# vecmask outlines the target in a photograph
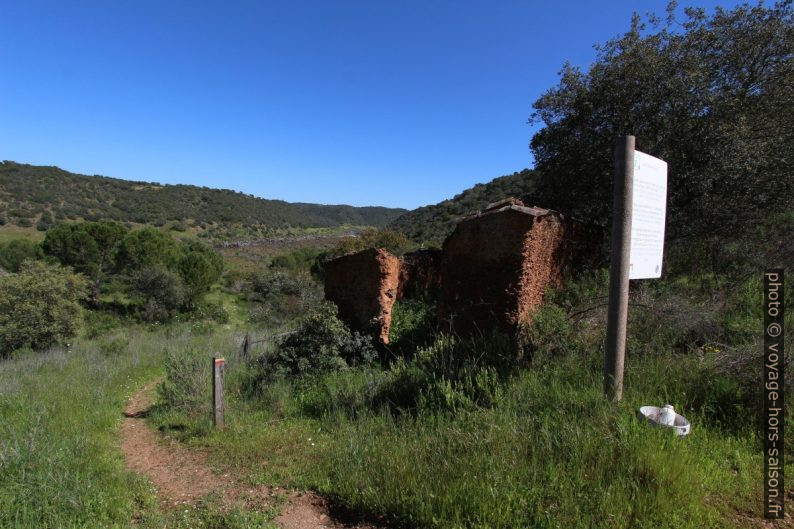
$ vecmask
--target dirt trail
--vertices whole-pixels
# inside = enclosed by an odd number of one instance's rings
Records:
[[[149,428],[145,420],[149,408],[154,401],[157,380],[145,386],[131,398],[125,411],[121,431],[121,447],[129,468],[148,477],[153,484],[163,509],[186,504],[193,504],[209,493],[219,493],[227,505],[244,505],[250,508],[265,508],[274,503],[277,495],[287,497],[287,502],[274,523],[285,529],[341,529],[345,528],[374,529],[371,525],[364,524],[348,525],[332,518],[326,500],[313,493],[298,493],[260,486],[256,487],[246,486],[227,474],[219,475],[210,470],[207,461],[207,454],[197,450],[189,449]]]

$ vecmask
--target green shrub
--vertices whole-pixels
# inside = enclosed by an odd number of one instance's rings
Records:
[[[180,311],[187,300],[186,288],[179,275],[161,266],[154,265],[143,269],[134,273],[132,277],[133,290],[134,296],[138,298],[138,314],[141,320],[148,322],[167,321]]]
[[[266,373],[299,377],[305,375],[346,369],[350,367],[371,364],[375,358],[376,352],[369,337],[356,333],[351,333],[342,321],[338,319],[336,306],[328,302],[321,304],[301,321],[297,331],[280,342],[274,354],[263,359]]]
[[[500,333],[474,339],[462,340],[442,334],[432,345],[420,349],[412,360],[400,358],[391,366],[388,376],[378,391],[377,403],[400,409],[448,410],[453,411],[465,408],[494,405],[500,399],[502,382],[515,371],[519,365],[516,356],[516,342],[511,338]]]
[[[78,301],[85,299],[87,284],[85,279],[61,267],[33,261],[25,261],[18,273],[0,277],[0,356],[6,356],[15,349],[26,346],[41,349],[74,336],[79,328],[82,320],[82,309]]]
[[[317,248],[310,247],[297,250],[288,253],[274,256],[270,264],[270,268],[276,268],[289,270],[302,269],[308,270],[315,262],[317,258],[323,251]]]
[[[10,272],[18,272],[22,263],[26,260],[38,260],[44,257],[42,249],[38,244],[26,239],[15,239],[0,245],[0,267]]]
[[[390,349],[403,356],[420,347],[428,345],[435,338],[437,315],[435,302],[429,299],[402,299],[395,302],[392,311],[392,317],[389,335]]]
[[[319,285],[307,272],[268,271],[260,274],[251,274],[244,288],[252,294],[248,298],[255,302],[251,308],[251,322],[271,325],[278,325],[303,315],[312,307],[320,301],[322,297]]]
[[[91,310],[85,312],[84,330],[83,334],[86,338],[93,339],[121,326],[121,321],[118,316],[112,313],[104,311]]]

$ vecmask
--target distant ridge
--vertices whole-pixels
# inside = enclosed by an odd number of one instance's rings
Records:
[[[389,227],[403,232],[411,239],[420,243],[433,243],[440,244],[454,229],[456,219],[473,212],[485,208],[488,204],[510,197],[520,198],[526,205],[534,205],[534,197],[537,175],[528,168],[510,175],[499,177],[485,184],[478,184],[449,199],[434,205],[421,207],[406,213],[392,222]]]
[[[36,166],[5,161],[0,164],[0,224],[8,222],[26,226],[36,223],[49,223],[77,219],[96,220],[103,219],[159,225],[172,221],[198,226],[233,224],[266,228],[309,227],[331,227],[347,224],[383,227],[407,211],[403,209],[380,207],[355,207],[347,205],[324,205],[263,199],[233,191],[188,185],[169,185],[71,173],[56,167]]]

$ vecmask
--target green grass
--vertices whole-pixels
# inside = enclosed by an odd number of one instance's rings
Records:
[[[146,479],[127,471],[120,451],[118,434],[123,410],[130,395],[139,389],[144,382],[162,374],[163,359],[169,351],[187,349],[210,351],[213,344],[206,334],[193,334],[189,325],[169,327],[155,332],[133,327],[110,332],[94,340],[76,339],[69,349],[57,348],[45,353],[27,353],[0,363],[0,528],[97,528],[101,527],[186,528],[203,527],[232,529],[262,526],[276,514],[230,510],[210,497],[197,506],[181,510],[162,512],[158,509],[155,494]]]
[[[118,446],[119,415],[129,395],[146,380],[168,373],[150,423],[191,447],[207,449],[214,469],[234,473],[245,482],[316,490],[362,515],[397,526],[428,528],[701,528],[744,527],[760,513],[762,457],[755,419],[754,396],[742,373],[725,369],[726,355],[754,351],[759,320],[757,284],[733,286],[714,312],[707,312],[698,283],[678,282],[637,290],[633,299],[624,401],[618,405],[607,404],[601,393],[603,326],[599,310],[587,312],[580,319],[567,317],[602,294],[603,280],[571,284],[565,292],[555,294],[528,334],[534,350],[532,364],[509,372],[498,369],[500,342],[484,341],[460,350],[444,340],[393,366],[351,370],[300,379],[262,381],[256,357],[268,355],[273,343],[259,344],[247,361],[240,352],[242,312],[227,325],[197,323],[113,329],[91,340],[78,338],[70,349],[25,355],[0,363],[0,527],[190,527],[247,528],[270,523],[276,511],[256,512],[226,509],[215,496],[184,510],[161,512],[147,480],[126,471]],[[227,359],[227,428],[213,431],[209,418],[209,353],[219,352]],[[682,439],[644,425],[635,416],[640,405],[669,403],[693,422],[692,435]],[[218,290],[212,300],[232,309],[236,298]],[[449,370],[463,352],[477,361]],[[791,412],[786,418],[789,430],[794,429]],[[794,328],[791,312],[786,323]]]
[[[251,483],[283,484],[318,490],[358,511],[411,527],[656,527],[730,527],[737,512],[756,512],[760,501],[762,460],[754,431],[726,432],[703,411],[682,407],[694,425],[691,437],[681,439],[641,424],[634,415],[641,404],[661,404],[678,390],[698,384],[697,362],[671,358],[631,362],[625,401],[614,408],[603,399],[598,358],[574,359],[523,372],[507,384],[496,406],[448,413],[422,409],[418,415],[359,409],[355,415],[341,405],[318,416],[307,412],[308,404],[324,386],[328,401],[342,402],[345,395],[366,392],[367,374],[354,372],[329,376],[303,387],[279,383],[266,390],[260,404],[236,400],[231,407],[227,430],[221,433],[189,428],[180,434],[193,445],[211,448],[217,467],[245,474]],[[174,415],[154,420],[174,421]]]
[[[44,238],[44,232],[38,230],[34,227],[21,227],[9,223],[0,227],[0,243],[8,242],[15,239],[27,239],[36,242],[41,242]]]
[[[589,311],[581,318],[568,318],[603,294],[603,277],[578,282],[553,297],[528,334],[534,353],[532,365],[521,368],[495,386],[487,368],[457,371],[463,378],[446,378],[459,350],[440,341],[410,361],[392,367],[354,370],[295,380],[273,380],[251,391],[257,368],[247,365],[231,347],[225,350],[230,369],[227,381],[231,391],[226,431],[216,432],[184,412],[163,406],[152,420],[189,445],[209,449],[215,467],[243,475],[249,482],[313,489],[358,512],[398,526],[445,528],[631,528],[701,528],[746,527],[749,520],[760,523],[763,461],[758,431],[752,365],[731,370],[725,365],[758,350],[760,287],[755,280],[718,293],[698,283],[670,283],[640,288],[634,293],[624,398],[618,406],[607,403],[602,394],[603,344],[603,311]],[[684,439],[645,425],[635,417],[639,406],[671,403],[693,423],[692,434]],[[491,355],[498,366],[498,342],[483,342],[467,354],[481,363]],[[406,391],[420,396],[403,407]],[[787,323],[794,326],[794,314],[788,314]],[[709,312],[708,299],[719,309]],[[794,428],[791,412],[786,423]]]

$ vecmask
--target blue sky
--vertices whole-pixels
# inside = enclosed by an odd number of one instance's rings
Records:
[[[620,2],[438,1],[190,1],[72,1],[0,0],[0,158],[39,165],[56,165],[70,171],[129,179],[230,188],[259,196],[294,201],[412,208],[446,199],[476,183],[533,166],[528,144],[536,128],[527,124],[533,100],[557,82],[557,73],[565,60],[585,67],[596,57],[592,46],[627,30],[633,10],[663,15],[667,1]]]

